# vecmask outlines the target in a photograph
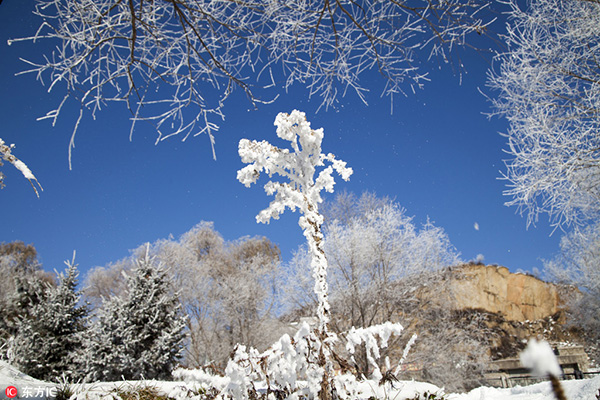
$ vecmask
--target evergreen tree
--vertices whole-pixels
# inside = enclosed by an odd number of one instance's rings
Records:
[[[172,289],[167,273],[161,263],[156,264],[154,259],[147,254],[138,260],[128,279],[128,292],[124,298],[113,297],[105,302],[93,324],[87,341],[85,358],[87,362],[86,369],[88,373],[87,379],[91,381],[103,381],[147,379],[169,379],[177,361],[181,356],[185,334],[186,318],[181,311],[179,299]]]
[[[60,284],[55,287],[48,287],[45,300],[34,306],[32,310],[30,319],[22,319],[19,325],[19,330],[11,345],[11,361],[24,372],[36,378],[44,380],[54,380],[63,375],[70,378],[77,378],[79,369],[76,364],[77,357],[76,353],[81,349],[83,333],[87,330],[84,323],[88,308],[84,305],[79,305],[81,296],[76,289],[79,275],[76,264],[67,261],[67,271],[59,275]]]
[[[8,345],[9,338],[16,335],[21,321],[30,319],[34,306],[44,301],[48,286],[55,286],[54,278],[42,270],[37,258],[37,253],[33,244],[26,245],[22,242],[17,241],[9,243],[0,243],[0,275],[2,279],[0,283],[0,358],[4,358]]]

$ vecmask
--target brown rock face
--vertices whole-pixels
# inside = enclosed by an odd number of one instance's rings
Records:
[[[507,320],[515,321],[538,320],[553,315],[559,311],[559,307],[562,303],[556,286],[529,275],[510,273],[508,269],[503,267],[476,265],[465,265],[460,267],[459,273],[453,275],[451,282],[452,291],[454,295],[456,309],[481,309],[489,312],[502,314]]]

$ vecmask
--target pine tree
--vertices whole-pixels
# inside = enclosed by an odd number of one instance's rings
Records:
[[[54,278],[42,270],[37,258],[37,252],[33,244],[26,245],[21,241],[0,244],[0,275],[2,279],[0,283],[0,359],[5,357],[9,338],[17,334],[21,320],[30,319],[34,306],[44,300],[48,286],[56,286]]]
[[[182,314],[179,299],[172,289],[167,273],[161,263],[156,264],[154,259],[147,254],[138,260],[128,279],[128,292],[124,298],[113,297],[105,302],[92,326],[87,345],[87,369],[89,373],[87,379],[91,381],[103,380],[170,379],[171,372],[182,353],[185,334],[186,317]]]
[[[59,275],[60,284],[55,287],[48,287],[45,300],[33,307],[30,319],[23,319],[19,325],[19,330],[11,345],[11,361],[24,372],[38,379],[53,381],[64,375],[69,378],[78,378],[78,369],[76,363],[77,357],[76,353],[81,349],[83,333],[86,329],[84,321],[88,311],[86,305],[80,305],[80,294],[76,289],[79,275],[76,263],[67,261],[67,270]]]

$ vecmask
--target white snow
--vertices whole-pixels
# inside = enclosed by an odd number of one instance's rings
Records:
[[[77,394],[71,400],[99,400],[103,398],[117,398],[113,396],[107,396],[111,391],[117,389],[124,390],[149,386],[157,388],[161,392],[175,399],[190,399],[199,389],[212,383],[221,388],[226,384],[227,378],[216,377],[200,371],[180,370],[173,375],[181,381],[168,382],[156,381],[128,381],[73,385]],[[389,383],[381,386],[371,380],[356,382],[351,376],[345,375],[337,378],[338,393],[347,393],[349,399],[358,400],[367,399],[371,396],[381,399],[400,399],[413,398],[415,394],[425,392],[443,394],[443,389],[427,383],[408,381]],[[477,388],[468,393],[460,394],[446,394],[447,400],[544,400],[553,398],[549,381],[529,386],[503,389],[486,387]],[[5,390],[8,386],[15,386],[19,392],[17,399],[43,399],[47,396],[37,397],[33,396],[41,392],[45,394],[54,384],[43,382],[27,376],[5,362],[0,361],[0,399],[6,399]],[[600,376],[590,379],[565,381],[561,382],[565,390],[566,395],[569,400],[593,400],[600,389]],[[31,392],[31,398],[23,395],[27,388]]]
[[[523,387],[519,386],[512,388],[502,389],[485,387],[477,388],[466,394],[452,394],[448,396],[448,400],[527,400],[546,400],[554,398],[552,391],[550,382],[545,382]],[[600,389],[600,376],[591,379],[564,381],[561,382],[568,400],[593,400]]]

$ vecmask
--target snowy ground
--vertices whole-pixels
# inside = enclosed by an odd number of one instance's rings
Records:
[[[101,383],[85,385],[76,385],[75,389],[79,394],[76,399],[89,399],[114,398],[104,396],[115,389],[139,388],[152,385],[171,397],[179,399],[190,399],[200,384],[188,376],[186,381],[164,382],[153,381]],[[54,385],[34,379],[18,371],[4,362],[0,362],[0,399],[7,399],[10,394],[10,387],[15,387],[18,393],[15,399],[44,399],[52,397]],[[553,399],[550,383],[546,382],[530,386],[505,389],[482,387],[465,394],[447,394],[446,399],[451,400],[532,400]],[[372,396],[382,399],[413,399],[416,393],[444,393],[441,389],[429,384],[417,382],[396,382],[393,388],[388,385],[380,387],[373,382],[367,381],[355,385],[351,388],[357,399],[366,399]],[[595,400],[600,388],[600,376],[591,379],[563,382],[564,389],[569,400]]]

